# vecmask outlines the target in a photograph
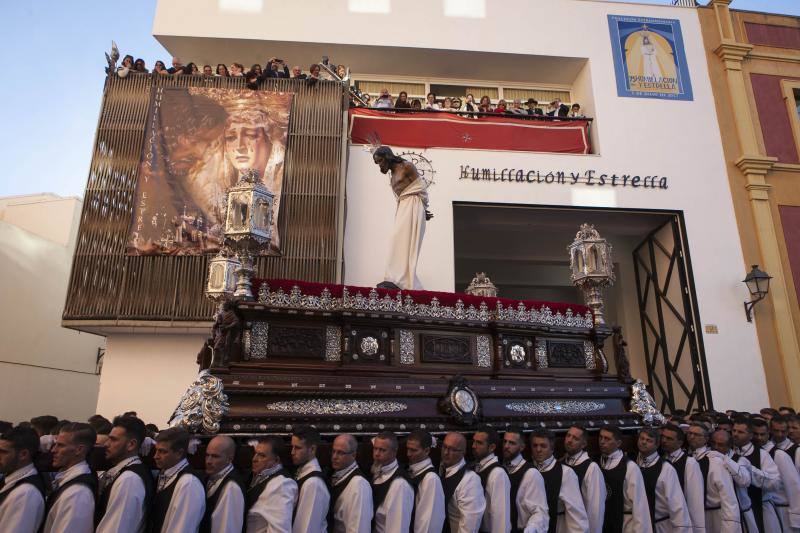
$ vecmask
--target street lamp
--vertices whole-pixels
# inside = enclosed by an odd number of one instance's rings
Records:
[[[748,322],[752,322],[752,310],[756,303],[765,298],[769,291],[769,284],[772,277],[758,268],[758,265],[752,265],[752,269],[743,281],[747,286],[750,293],[753,298],[748,302],[744,302],[744,306]]]

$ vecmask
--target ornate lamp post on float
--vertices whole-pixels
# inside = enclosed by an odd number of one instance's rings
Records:
[[[594,226],[584,223],[580,227],[573,242],[568,248],[570,255],[571,280],[574,285],[582,290],[586,304],[592,311],[595,326],[605,326],[605,321],[603,315],[603,290],[614,283],[615,279],[611,254],[613,248],[605,239],[601,238]]]

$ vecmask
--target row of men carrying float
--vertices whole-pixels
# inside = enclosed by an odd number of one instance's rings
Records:
[[[334,438],[331,456],[333,475],[325,476],[316,457],[322,440],[314,427],[297,428],[291,438],[292,475],[281,463],[285,442],[278,436],[266,436],[255,445],[251,479],[245,481],[232,466],[237,445],[229,436],[217,436],[209,442],[205,455],[205,475],[192,471],[187,460],[190,434],[178,427],[158,433],[154,458],[159,471],[155,478],[138,456],[145,425],[135,417],[117,417],[106,445],[106,457],[113,467],[96,478],[85,460],[96,439],[89,425],[77,423],[62,429],[55,443],[53,464],[59,469],[52,488],[46,488],[32,461],[40,442],[32,428],[16,427],[0,437],[0,465],[5,476],[0,492],[0,531],[29,532],[241,532],[490,532],[647,532],[651,531],[788,532],[800,528],[800,476],[796,462],[800,452],[788,439],[772,443],[765,420],[736,420],[730,433],[720,429],[710,435],[701,423],[690,425],[686,435],[678,425],[641,429],[637,440],[638,456],[629,459],[621,450],[622,435],[616,426],[601,427],[598,438],[601,460],[595,463],[586,452],[589,434],[583,427],[571,426],[563,439],[566,454],[561,462],[554,457],[554,435],[544,428],[525,435],[518,429],[506,429],[501,438],[491,426],[476,429],[472,442],[473,466],[466,465],[467,438],[459,432],[446,433],[441,446],[441,462],[438,472],[429,458],[436,441],[425,430],[412,431],[405,440],[408,470],[397,463],[398,439],[393,433],[381,433],[372,439],[373,462],[370,473],[363,473],[356,462],[357,440],[346,433]],[[530,447],[532,463],[522,457],[527,443]],[[685,439],[691,444],[689,451],[682,449]]]

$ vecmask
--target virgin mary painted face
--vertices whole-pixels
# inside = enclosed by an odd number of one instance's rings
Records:
[[[260,124],[247,120],[234,120],[228,122],[225,132],[225,156],[228,162],[234,166],[239,172],[249,169],[257,169],[262,177],[269,159],[271,150],[271,145],[264,123]]]

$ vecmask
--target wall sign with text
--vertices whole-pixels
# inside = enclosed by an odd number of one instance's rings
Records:
[[[680,24],[679,20],[613,15],[608,15],[610,34],[616,77],[618,96],[629,97],[681,100],[693,100],[692,90],[684,48]]]

